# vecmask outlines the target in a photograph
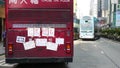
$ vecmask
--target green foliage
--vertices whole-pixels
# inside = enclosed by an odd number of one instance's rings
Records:
[[[101,32],[101,36],[113,39],[120,39],[120,28],[108,28],[106,29],[102,29]]]

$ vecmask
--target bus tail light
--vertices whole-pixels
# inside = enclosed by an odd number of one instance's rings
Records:
[[[66,53],[69,53],[67,54],[71,53],[71,47],[70,43],[67,43],[66,46]]]
[[[8,44],[8,54],[11,55],[13,54],[13,44]]]

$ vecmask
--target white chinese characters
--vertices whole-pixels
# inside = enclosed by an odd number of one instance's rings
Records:
[[[9,0],[9,4],[28,4],[27,0],[23,0],[17,1],[19,0]],[[33,4],[39,4],[39,0],[30,0],[30,3]]]
[[[17,0],[9,0],[9,4],[17,4]]]
[[[47,2],[49,3],[52,2],[50,3],[55,2],[70,2],[70,0],[9,0],[9,4],[39,4],[41,2]]]
[[[24,4],[23,3],[27,4],[26,0],[21,0],[20,4]]]
[[[30,2],[33,4],[39,4],[39,1],[37,0],[31,0]]]

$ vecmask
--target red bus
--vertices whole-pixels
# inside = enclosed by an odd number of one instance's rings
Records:
[[[42,63],[61,62],[72,62],[73,60],[73,0],[6,0],[6,7],[5,5],[6,13],[5,25],[6,29],[6,38],[5,51],[6,63]]]

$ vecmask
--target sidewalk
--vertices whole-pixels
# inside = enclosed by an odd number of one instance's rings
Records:
[[[3,55],[5,52],[5,47],[3,47],[3,42],[0,42],[0,55]]]

